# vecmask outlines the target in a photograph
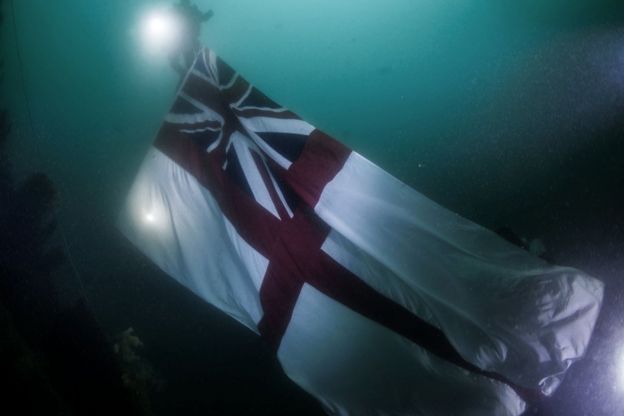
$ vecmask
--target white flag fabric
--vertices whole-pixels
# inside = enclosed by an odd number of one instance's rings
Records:
[[[121,229],[135,245],[169,275],[204,299],[262,336],[275,351],[286,375],[321,402],[330,415],[520,415],[533,397],[550,395],[557,388],[569,366],[584,355],[595,324],[603,295],[603,283],[576,269],[552,265],[505,241],[496,234],[436,204],[262,94],[207,48],[198,54],[136,178],[121,217]]]

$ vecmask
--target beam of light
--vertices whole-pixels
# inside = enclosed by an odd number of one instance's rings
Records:
[[[141,39],[147,51],[151,53],[166,53],[175,48],[180,38],[182,29],[181,24],[174,14],[164,9],[158,9],[147,12],[141,20],[140,29]]]

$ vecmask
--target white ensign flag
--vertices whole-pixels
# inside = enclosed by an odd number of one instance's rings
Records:
[[[505,241],[496,234],[444,208],[405,185],[369,161],[263,95],[210,50],[202,50],[190,70],[131,189],[121,226],[126,236],[169,275],[204,299],[262,336],[275,351],[287,376],[319,400],[330,415],[521,415],[528,400],[554,393],[569,366],[584,355],[595,324],[603,295],[603,283],[576,269],[552,265]]]

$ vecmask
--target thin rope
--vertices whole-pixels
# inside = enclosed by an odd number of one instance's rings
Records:
[[[18,61],[18,67],[20,75],[21,83],[22,90],[25,101],[29,125],[32,133],[34,137],[38,139],[38,136],[34,128],[34,124],[31,109],[31,104],[27,92],[24,72],[24,68],[19,41],[16,19],[15,6],[14,1],[10,0],[11,9],[12,23],[14,38],[16,54]]]
[[[61,237],[70,265],[75,277],[83,297],[85,298],[85,300],[90,307],[92,307],[92,303],[91,303],[82,279],[79,272],[77,267],[71,250],[67,239],[64,227],[59,220],[59,229]]]
[[[9,0],[11,8],[11,14],[16,54],[18,61],[18,71],[20,75],[22,91],[25,102],[30,130],[32,135],[39,141],[39,137],[34,127],[33,118],[31,108],[31,104],[26,86],[25,74],[18,34],[14,0]],[[65,229],[63,223],[59,219],[58,223],[61,237],[72,270],[75,278],[78,283],[82,295],[89,306],[93,309],[82,278],[75,263],[66,235]]]

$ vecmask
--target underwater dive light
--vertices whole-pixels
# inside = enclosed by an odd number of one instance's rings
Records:
[[[156,221],[156,217],[153,213],[149,212],[144,215],[144,221],[147,223],[153,223]]]
[[[165,9],[157,9],[149,12],[145,15],[141,23],[141,36],[146,47],[151,52],[166,52],[174,48],[179,40],[181,31],[181,24],[174,14]]]

